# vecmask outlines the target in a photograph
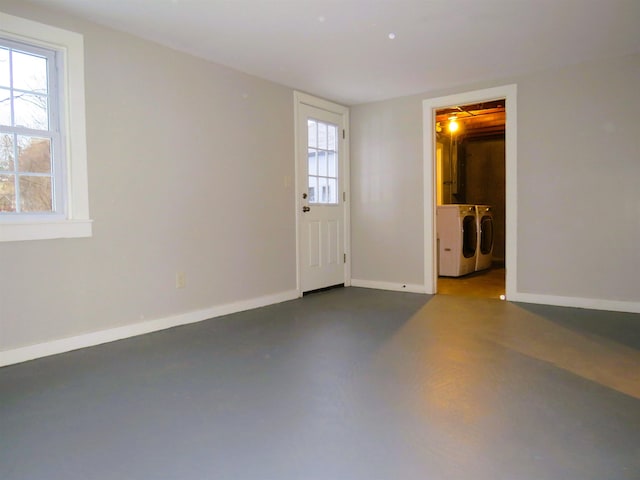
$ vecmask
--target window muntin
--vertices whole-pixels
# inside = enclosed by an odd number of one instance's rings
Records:
[[[308,123],[308,200],[310,204],[338,205],[338,197],[339,180],[338,173],[338,126],[309,118]]]
[[[63,203],[57,192],[61,192],[63,179],[60,155],[60,136],[57,104],[56,51],[0,38],[0,216],[34,215],[63,215]]]

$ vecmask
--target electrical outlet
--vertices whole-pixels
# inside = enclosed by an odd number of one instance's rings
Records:
[[[186,284],[186,276],[184,272],[177,272],[175,278],[175,285],[176,289],[180,289],[185,288]]]

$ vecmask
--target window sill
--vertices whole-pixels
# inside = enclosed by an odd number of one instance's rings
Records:
[[[83,238],[92,236],[92,220],[60,220],[56,221],[19,222],[7,223],[0,223],[0,242],[36,240],[67,238]]]

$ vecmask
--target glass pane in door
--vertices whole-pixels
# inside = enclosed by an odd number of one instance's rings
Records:
[[[338,126],[317,120],[308,119],[308,166],[309,204],[338,205],[339,171],[338,142]]]

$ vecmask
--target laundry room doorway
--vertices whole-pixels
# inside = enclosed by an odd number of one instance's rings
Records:
[[[516,114],[515,85],[428,100],[424,101],[425,177],[425,284],[429,293],[508,299],[511,292],[515,292],[516,176],[515,122]]]

